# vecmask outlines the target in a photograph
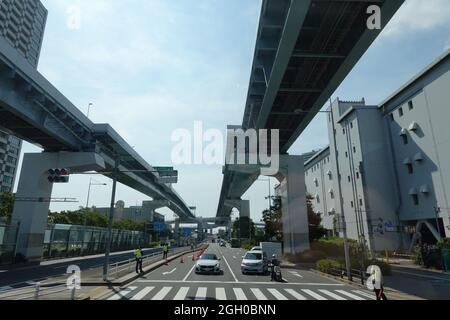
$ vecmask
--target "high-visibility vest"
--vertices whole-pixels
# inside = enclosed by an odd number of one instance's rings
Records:
[[[135,252],[135,256],[138,260],[139,259],[142,257],[142,253],[141,250],[137,249]]]

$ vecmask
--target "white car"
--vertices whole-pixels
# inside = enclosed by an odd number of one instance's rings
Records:
[[[242,274],[253,273],[257,273],[262,275],[268,273],[268,261],[266,255],[261,251],[248,251],[243,257],[241,265],[241,270]]]
[[[203,255],[197,261],[195,265],[195,273],[198,274],[205,273],[222,274],[222,271],[220,267],[220,260],[217,256],[216,254],[209,254],[207,253]]]

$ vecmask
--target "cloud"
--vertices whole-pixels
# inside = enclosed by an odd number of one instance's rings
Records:
[[[437,28],[450,28],[450,6],[448,0],[406,0],[403,6],[399,10],[384,31],[384,35],[388,37],[399,37],[416,32],[428,31]]]

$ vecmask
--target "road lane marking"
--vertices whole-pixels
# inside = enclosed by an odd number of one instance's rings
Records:
[[[241,301],[248,300],[244,292],[241,288],[233,288],[234,293],[237,299],[237,300]]]
[[[196,266],[195,262],[192,268],[191,268],[187,274],[183,279],[181,282],[186,282],[187,279],[194,270]],[[166,282],[165,280],[164,282]]]
[[[299,293],[292,289],[286,289],[284,290],[295,298],[295,299],[300,300],[307,300],[306,297],[305,297]]]
[[[108,300],[119,300],[126,297],[126,295],[127,295],[136,289],[138,287],[129,287],[127,288],[122,290],[118,293],[109,298]]]
[[[251,290],[252,292],[255,296],[257,300],[268,300],[268,298],[263,294],[261,290],[256,288],[252,288]]]
[[[358,290],[353,290],[353,292],[368,298],[374,300],[376,300],[376,298],[372,295],[368,293]]]
[[[230,272],[235,280],[235,282],[239,282],[231,268],[226,258],[220,250],[219,251],[219,252],[222,256],[227,266],[230,271]]]
[[[151,299],[154,300],[163,300],[168,294],[172,289],[172,287],[164,287]]]
[[[342,294],[355,300],[365,300],[365,299],[350,293],[343,290],[335,290],[338,292]]]
[[[226,293],[224,288],[216,288],[216,299],[219,300],[227,300]]]
[[[277,290],[272,288],[268,289],[268,291],[278,300],[288,300],[288,298],[282,294]]]
[[[207,288],[203,287],[199,287],[201,288],[198,288],[195,298],[195,300],[206,300],[207,294]]]
[[[147,287],[143,289],[131,298],[131,300],[141,300],[151,292],[154,288],[155,287]]]
[[[330,291],[321,289],[322,290],[318,290],[322,293],[336,300],[347,300],[347,299],[336,294]]]
[[[316,293],[311,290],[307,289],[302,289],[303,292],[309,295],[318,300],[328,300],[328,299]]]
[[[233,259],[237,259],[237,257],[235,256],[233,256]]]
[[[426,278],[436,280],[446,281],[450,282],[450,278],[446,278],[438,277],[427,275],[420,275],[415,273],[402,271],[395,270],[391,271],[394,273],[398,273],[402,274],[411,275],[420,278]]]
[[[299,274],[300,273],[294,271],[290,271],[290,272],[293,276],[297,276],[298,277],[303,278],[303,276]]]
[[[187,281],[181,280],[137,280],[136,283],[183,283],[202,284],[206,283],[211,284],[236,284],[236,281],[199,281],[191,280]],[[336,287],[344,287],[346,284],[334,283],[289,283],[288,286],[315,286]],[[244,281],[244,282],[240,281],[239,284],[247,284],[260,285],[283,286],[287,284],[285,283],[263,282],[248,282]]]
[[[174,300],[179,301],[185,300],[189,290],[189,287],[184,287],[180,288],[174,299]]]
[[[177,269],[178,268],[174,268],[172,271],[168,272],[164,272],[163,275],[169,275],[176,271]]]

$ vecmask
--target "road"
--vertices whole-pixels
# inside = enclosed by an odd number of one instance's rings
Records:
[[[45,282],[54,280],[56,278],[67,277],[66,270],[71,265],[77,265],[84,274],[88,273],[94,273],[103,268],[104,255],[98,255],[96,256],[68,259],[42,262],[41,265],[8,270],[0,270],[0,292],[4,290],[27,287],[37,282],[45,283]],[[134,251],[126,251],[128,252],[114,253],[110,256],[110,262],[114,263],[134,258]],[[162,250],[160,247],[156,249],[149,249],[143,250],[145,255]]]
[[[192,254],[184,256],[184,264],[179,261],[174,261],[170,264],[157,269],[123,288],[116,288],[114,292],[104,298],[108,300],[369,300],[374,300],[374,294],[366,290],[356,288],[316,274],[306,270],[283,269],[282,272],[285,283],[271,282],[270,276],[252,275],[241,275],[240,264],[245,251],[240,249],[226,248],[220,247],[216,244],[211,244],[206,252],[217,254],[221,261],[222,275],[197,275],[194,271],[194,263],[192,259]]]

